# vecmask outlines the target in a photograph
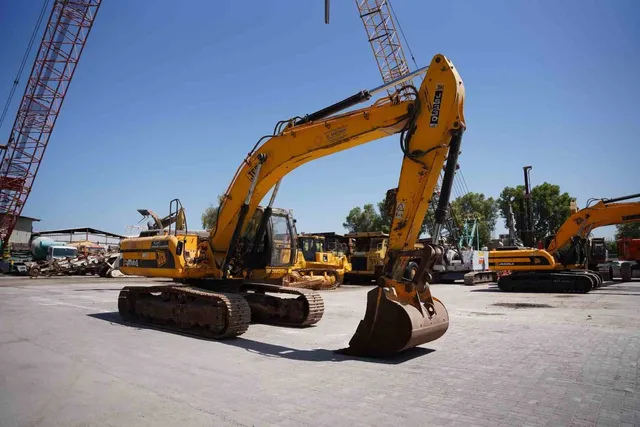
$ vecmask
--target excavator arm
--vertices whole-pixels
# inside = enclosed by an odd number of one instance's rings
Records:
[[[559,229],[547,247],[547,252],[554,254],[561,252],[571,246],[576,239],[584,240],[595,229],[599,227],[640,221],[640,201],[633,202],[617,203],[617,202],[640,197],[640,194],[635,194],[614,199],[603,199],[599,201],[594,205],[578,211],[569,217]]]
[[[372,92],[364,91],[304,118],[296,118],[288,122],[283,130],[261,139],[268,139],[260,145],[260,141],[242,162],[224,195],[215,226],[211,231],[209,242],[210,252],[221,277],[226,275],[239,239],[262,199],[284,176],[305,163],[393,134],[401,133],[401,147],[404,154],[395,215],[390,239],[393,250],[412,247],[417,240],[420,228],[452,140],[459,139],[464,128],[463,106],[464,88],[460,77],[449,60],[442,55],[435,55],[414,99],[395,102],[386,97],[365,108],[338,115],[330,114],[369,99]]]
[[[136,209],[144,218],[140,221],[150,218],[154,221],[149,224],[148,228],[157,232],[160,233],[166,228],[175,223],[176,225],[176,229],[182,230],[185,228],[186,220],[184,210],[181,206],[176,212],[172,212],[168,215],[162,218],[161,218],[153,211],[149,209]],[[173,204],[176,200],[174,198]]]
[[[383,274],[378,280],[378,287],[368,292],[366,312],[349,344],[348,353],[360,355],[385,356],[438,339],[447,331],[449,322],[448,314],[444,304],[432,296],[428,283],[431,279],[430,272],[436,260],[443,250],[439,245],[425,245],[423,249],[413,249],[420,233],[420,229],[439,176],[446,161],[445,172],[435,214],[436,234],[443,224],[450,195],[463,133],[466,128],[463,109],[465,93],[462,80],[453,66],[446,58],[435,56],[430,69],[436,68],[439,74],[427,75],[423,84],[416,114],[412,116],[408,129],[401,137],[401,147],[404,155],[400,177],[397,189],[391,191],[394,207],[389,239],[389,247],[385,259]],[[416,258],[421,260],[415,275],[409,280],[405,275],[408,263]]]
[[[211,230],[210,243],[217,267],[222,267],[223,260],[228,260],[233,256],[234,246],[263,198],[272,190],[281,179],[296,168],[311,161],[378,139],[400,132],[407,123],[409,112],[415,102],[407,101],[394,104],[385,98],[371,106],[341,115],[303,124],[293,125],[279,134],[271,137],[247,156],[238,169],[224,196],[215,227]]]

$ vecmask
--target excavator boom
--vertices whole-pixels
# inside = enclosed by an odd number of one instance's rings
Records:
[[[250,153],[238,169],[223,199],[216,225],[211,231],[210,244],[216,261],[219,265],[223,259],[232,255],[234,241],[246,229],[246,219],[252,217],[261,200],[284,176],[305,163],[373,141],[400,132],[406,125],[413,102],[407,101],[394,104],[385,98],[371,106],[347,113],[293,126],[272,137]],[[245,197],[253,185],[253,190],[248,205]]]
[[[578,211],[569,217],[561,226],[547,248],[547,252],[554,254],[555,253],[571,244],[572,240],[577,237],[584,240],[589,234],[593,230],[600,227],[640,221],[640,202],[615,203],[619,200],[621,201],[640,197],[640,193],[628,196],[614,199],[603,199],[599,201],[594,205]]]

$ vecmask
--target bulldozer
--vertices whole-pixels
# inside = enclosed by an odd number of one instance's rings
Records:
[[[294,267],[293,271],[298,274],[304,275],[308,277],[322,277],[323,281],[318,289],[333,289],[340,286],[344,282],[345,274],[351,271],[352,266],[345,253],[340,253],[336,250],[330,250],[327,246],[325,237],[321,235],[298,233],[297,244],[298,248],[296,265]]]
[[[500,290],[508,292],[547,292],[570,293],[587,293],[601,285],[603,281],[599,273],[589,270],[589,236],[592,231],[599,227],[640,221],[640,201],[625,202],[630,199],[639,198],[640,194],[636,194],[615,198],[590,199],[584,209],[579,209],[573,200],[570,207],[571,215],[559,228],[555,235],[546,238],[542,248],[535,248],[533,241],[533,218],[531,206],[530,175],[531,166],[524,166],[525,188],[524,230],[522,237],[523,247],[501,247],[489,252],[489,268],[493,271],[511,271],[508,275],[501,276],[497,283]]]
[[[205,235],[186,231],[127,239],[121,244],[122,258],[120,268],[124,274],[177,279],[184,283],[152,286],[126,286],[119,293],[118,310],[125,320],[155,325],[217,339],[236,337],[243,334],[252,322],[299,327],[311,326],[322,319],[324,303],[320,294],[314,290],[275,285],[257,277],[252,272],[294,266],[297,241],[291,218],[273,207],[280,181],[294,169],[314,160],[392,135],[399,135],[403,157],[384,268],[374,288],[368,292],[365,313],[345,352],[352,355],[385,357],[440,338],[448,330],[449,318],[445,305],[432,295],[428,281],[430,269],[442,248],[428,245],[418,251],[414,249],[427,208],[443,168],[445,172],[436,215],[436,224],[442,223],[449,200],[463,133],[466,127],[463,109],[465,93],[463,82],[451,61],[442,54],[436,54],[427,67],[370,90],[362,90],[347,98],[313,113],[277,122],[273,134],[259,139],[241,164],[223,196],[214,227]],[[363,108],[350,109],[378,94],[403,84],[402,90],[379,98]],[[411,280],[403,277],[408,262],[417,256],[422,261]],[[419,88],[404,82],[424,74]],[[271,196],[267,206],[258,206],[270,190]]]

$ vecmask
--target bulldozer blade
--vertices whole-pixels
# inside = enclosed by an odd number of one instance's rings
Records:
[[[368,292],[367,297],[367,306],[364,319],[360,321],[356,331],[349,343],[349,347],[343,350],[342,354],[367,357],[388,357],[404,350],[439,339],[447,331],[449,324],[449,317],[445,306],[438,299],[433,298],[435,313],[430,318],[425,306],[422,311],[410,304],[405,304],[388,299],[380,286]]]

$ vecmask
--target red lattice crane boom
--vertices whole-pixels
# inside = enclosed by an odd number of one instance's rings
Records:
[[[3,249],[8,250],[8,241],[30,193],[38,170],[74,73],[102,0],[56,0],[53,5],[9,138],[7,145],[2,147],[2,160],[0,164],[0,236]]]

